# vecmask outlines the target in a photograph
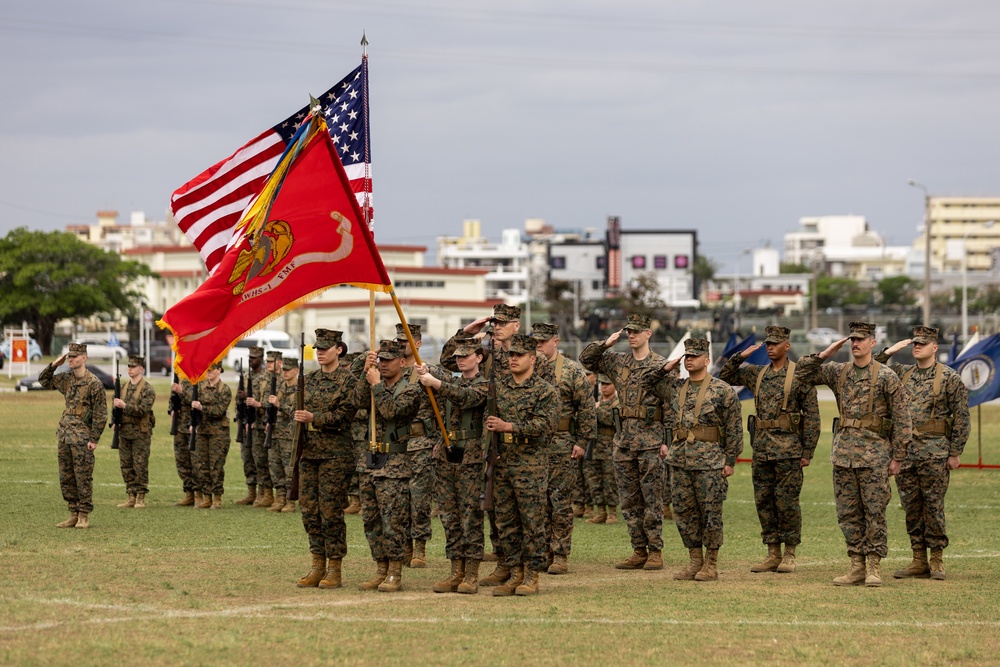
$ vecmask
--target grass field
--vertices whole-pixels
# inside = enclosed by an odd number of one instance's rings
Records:
[[[431,583],[447,574],[441,526],[436,521],[427,570],[404,570],[404,590],[399,594],[361,593],[355,586],[373,571],[358,515],[348,517],[349,553],[344,565],[345,587],[339,590],[297,589],[293,582],[308,569],[309,557],[299,514],[276,514],[231,505],[245,491],[237,445],[229,453],[224,511],[171,507],[180,495],[164,413],[167,382],[155,378],[159,423],[151,455],[150,488],[146,510],[117,509],[125,491],[108,434],[98,450],[91,530],[56,530],[66,511],[57,484],[55,430],[62,399],[56,392],[0,393],[0,482],[6,491],[0,519],[0,665],[149,665],[400,664],[509,665],[532,664],[817,664],[821,665],[1000,664],[1000,470],[959,470],[953,474],[948,498],[950,547],[945,553],[947,581],[896,581],[889,574],[909,561],[909,546],[895,492],[889,508],[890,556],[884,564],[882,589],[833,587],[829,582],[849,565],[833,507],[828,428],[807,476],[803,495],[804,527],[797,574],[751,574],[747,568],[763,556],[748,464],[738,464],[725,507],[726,541],[720,555],[720,582],[674,582],[670,575],[687,558],[673,525],[664,526],[667,568],[664,572],[621,572],[610,565],[630,552],[624,523],[601,527],[577,521],[569,576],[543,576],[541,594],[530,598],[493,598],[486,588],[477,596],[439,595],[430,592]],[[1000,464],[1000,406],[983,409],[985,461]],[[975,430],[963,462],[976,461]],[[827,428],[835,405],[821,402]]]

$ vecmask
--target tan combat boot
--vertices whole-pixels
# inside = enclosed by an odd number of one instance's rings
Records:
[[[120,508],[134,508],[136,501],[136,494],[128,493],[126,501],[118,504],[117,507]]]
[[[235,501],[234,504],[239,505],[252,505],[256,501],[257,497],[256,486],[254,485],[248,485],[248,491],[246,496],[242,498]]]
[[[618,522],[618,520],[615,506],[607,506],[607,518],[605,522],[607,524],[613,524]]]
[[[648,558],[648,551],[644,548],[636,548],[631,556],[626,559],[625,560],[615,564],[615,569],[633,570],[642,569]]]
[[[595,512],[595,507],[591,505],[584,505],[584,511],[581,517],[588,520],[594,516]]]
[[[832,581],[834,585],[842,586],[861,585],[865,583],[866,577],[866,560],[864,555],[856,554],[851,554],[851,570],[846,574],[836,578]]]
[[[358,585],[359,590],[375,590],[386,578],[388,573],[389,561],[387,560],[376,561],[377,569],[377,573],[373,578]]]
[[[81,529],[89,529],[89,520],[88,513],[80,512],[77,515],[77,520],[74,528]]]
[[[593,517],[587,520],[587,523],[596,524],[602,524],[606,523],[608,516],[606,506],[602,505],[597,505],[597,510]]]
[[[498,560],[497,552],[493,551],[491,552],[486,552],[483,557],[482,562],[497,562]]]
[[[397,592],[401,590],[402,586],[401,576],[402,570],[402,560],[390,560],[387,575],[384,581],[378,585],[377,590],[381,592]]]
[[[294,513],[296,510],[296,502],[292,500],[287,500],[286,497],[286,502],[284,506],[281,511],[283,513]]]
[[[795,555],[796,545],[792,545],[786,544],[783,556],[781,562],[775,571],[778,573],[791,573],[795,572],[796,566]]]
[[[945,573],[943,563],[943,549],[931,549],[930,554],[929,568],[930,572],[930,578],[937,580],[945,580]]]
[[[704,558],[701,546],[694,548],[689,548],[689,554],[690,562],[686,567],[674,573],[673,580],[694,580],[697,574],[702,568],[704,564]]]
[[[338,558],[334,559],[330,558],[327,562],[326,576],[317,584],[319,588],[329,589],[340,588],[342,585],[342,572],[341,570],[342,560]]]
[[[360,504],[360,500],[358,495],[349,495],[349,502],[347,506],[344,510],[344,514],[355,514],[359,513],[361,508]]]
[[[199,509],[203,501],[203,497],[201,493],[196,490],[193,494],[193,506],[195,509]]]
[[[309,572],[297,582],[297,587],[318,587],[320,582],[326,575],[326,560],[325,555],[319,554],[312,554],[312,565]]]
[[[457,587],[456,592],[462,594],[477,594],[479,589],[479,583],[478,578],[481,561],[474,559],[465,559],[465,572],[464,579]]]
[[[492,592],[493,596],[513,596],[518,586],[524,583],[524,569],[523,565],[518,565],[510,570],[511,576],[505,583],[495,586]]]
[[[201,498],[201,502],[195,508],[202,509],[206,509],[211,508],[212,504],[212,495],[203,493]]]
[[[145,508],[146,506],[144,501],[145,495],[144,493],[137,493],[135,498],[135,502],[134,507],[137,508]]]
[[[212,499],[210,506],[211,509],[220,510],[222,509],[222,494],[215,494]]]
[[[547,567],[547,573],[554,575],[567,574],[568,568],[567,556],[553,555],[553,562]]]
[[[782,562],[781,543],[767,544],[768,553],[763,561],[751,567],[750,571],[755,573],[776,571],[779,566]]]
[[[662,518],[665,520],[673,520],[673,516],[670,505],[669,503],[664,503],[663,508],[663,513]]]
[[[662,551],[658,550],[648,550],[648,557],[645,563],[643,564],[642,569],[647,570],[662,570],[664,566],[662,555]]]
[[[273,512],[280,512],[283,508],[286,503],[286,499],[284,491],[278,491],[275,495],[274,501],[272,505],[268,508],[268,511]]]
[[[913,558],[910,564],[904,569],[897,570],[893,573],[893,577],[898,579],[907,578],[926,578],[930,576],[930,571],[928,563],[927,552],[925,547],[920,549],[913,549]]]
[[[441,581],[434,583],[432,590],[437,593],[457,592],[458,587],[465,577],[465,559],[451,559],[451,575],[447,578]]]
[[[403,565],[406,567],[410,567],[413,555],[414,548],[413,544],[413,540],[406,540],[405,551],[403,561]]]
[[[573,518],[580,518],[584,516],[585,509],[582,505],[578,504],[574,504],[573,508]]]
[[[69,518],[62,522],[56,524],[56,527],[61,528],[71,528],[77,525],[78,519],[78,513],[74,512],[71,512]]]
[[[540,577],[539,572],[530,569],[526,569],[523,583],[517,586],[514,591],[515,595],[524,596],[537,594],[539,589],[539,581]]]
[[[879,587],[883,584],[880,572],[880,556],[875,554],[868,554],[866,561],[866,573],[864,585],[868,587]]]
[[[425,568],[427,564],[426,561],[426,557],[425,548],[426,542],[422,540],[416,540],[414,543],[414,547],[411,559],[410,560],[409,567],[414,568]]]
[[[717,565],[718,549],[706,549],[704,561],[702,568],[695,575],[694,579],[697,581],[718,581],[718,576]]]
[[[173,505],[176,507],[182,507],[193,506],[195,503],[195,494],[190,491],[186,491],[184,497]]]
[[[485,587],[498,586],[508,581],[512,575],[512,570],[502,565],[498,564],[491,574],[479,581],[480,585]]]
[[[272,488],[263,488],[263,495],[258,495],[258,498],[253,502],[252,507],[259,508],[270,508],[274,503],[275,498],[274,497]]]

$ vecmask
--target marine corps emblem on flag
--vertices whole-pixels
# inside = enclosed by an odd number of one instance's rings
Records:
[[[266,224],[249,249],[241,249],[235,263],[229,284],[237,283],[233,290],[234,296],[243,293],[248,281],[259,276],[265,276],[274,271],[290,251],[294,240],[289,223],[283,220],[272,220]]]

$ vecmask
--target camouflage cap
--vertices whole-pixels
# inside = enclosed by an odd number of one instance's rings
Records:
[[[535,353],[537,348],[537,339],[525,334],[515,334],[511,340],[510,352],[518,354],[528,354]]]
[[[267,352],[266,356],[268,362],[280,361],[282,358],[282,352],[276,350],[272,350]]]
[[[294,358],[290,357],[284,357],[281,359],[282,363],[282,370],[285,371],[291,370],[297,368],[298,360]]]
[[[421,340],[422,334],[420,324],[416,324],[406,323],[414,340]],[[396,333],[396,341],[408,342],[402,323],[398,323],[395,325]]]
[[[547,341],[554,337],[559,335],[559,329],[558,325],[550,323],[539,322],[531,325],[532,332],[531,336],[541,341]]]
[[[699,356],[709,354],[710,343],[707,339],[695,338],[689,338],[684,341],[685,356]]]
[[[264,355],[264,351],[262,347],[258,346],[252,346],[248,348],[248,356],[251,358],[262,358]]]
[[[597,378],[598,382],[604,384],[612,384],[612,380],[606,375],[602,373],[598,373]]]
[[[452,356],[457,357],[463,357],[482,350],[482,348],[476,344],[474,340],[468,339],[458,343]]]
[[[136,366],[141,367],[145,367],[145,360],[144,356],[136,355],[129,355],[128,359],[127,364],[130,367]]]
[[[786,327],[774,325],[766,326],[764,343],[779,343],[788,340],[790,336],[790,329]]]
[[[378,349],[378,358],[388,360],[402,358],[404,357],[404,345],[398,341],[390,339],[380,341]]]
[[[342,332],[340,331],[325,329],[315,329],[315,339],[314,348],[324,350],[333,347],[342,341]]]
[[[651,329],[650,317],[634,313],[627,314],[627,324],[623,327],[625,330],[640,331]]]
[[[504,322],[519,321],[521,317],[521,308],[517,306],[511,306],[504,304],[495,304],[492,318],[499,322]]]
[[[918,326],[914,326],[912,339],[913,343],[928,344],[937,343],[939,338],[939,329],[927,326],[919,325]]]
[[[80,343],[69,343],[67,355],[69,357],[74,357],[80,355],[87,355],[87,345]]]
[[[209,366],[209,370],[213,370],[214,369],[219,370],[223,370],[223,366],[222,361],[216,361]]]
[[[849,323],[850,332],[848,338],[872,338],[875,336],[876,324],[872,323],[857,321],[853,321]]]

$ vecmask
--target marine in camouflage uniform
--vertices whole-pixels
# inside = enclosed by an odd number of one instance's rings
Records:
[[[348,491],[348,506],[344,509],[344,514],[358,514],[360,510],[359,483],[359,468],[364,467],[365,442],[367,433],[367,410],[361,405],[352,423],[352,438],[354,443],[355,457],[357,464],[349,482]],[[343,355],[343,361],[351,370],[354,375],[353,363],[361,354],[353,352]]]
[[[270,508],[275,502],[273,490],[274,486],[274,481],[271,477],[268,453],[264,446],[266,435],[266,419],[267,397],[270,393],[270,389],[272,373],[269,368],[270,364],[265,363],[259,372],[251,372],[248,377],[248,381],[252,383],[252,399],[248,394],[247,405],[255,407],[255,418],[252,423],[248,423],[248,437],[252,429],[252,445],[250,451],[258,487],[256,499],[251,503],[254,508]],[[262,348],[250,348],[253,350]]]
[[[173,451],[176,470],[181,481],[184,497],[173,505],[182,507],[194,505],[201,502],[200,489],[197,493],[198,498],[195,497],[195,487],[194,466],[192,460],[192,453],[189,446],[190,440],[190,407],[193,395],[192,390],[193,385],[185,378],[171,384],[171,392],[180,395],[180,406],[176,422],[176,431],[173,437]],[[170,412],[172,422],[174,416]]]
[[[113,400],[113,406],[123,409],[123,417],[119,435],[119,461],[128,499],[117,507],[128,508],[145,508],[145,496],[148,492],[148,465],[152,430],[155,425],[153,406],[156,397],[154,388],[143,378],[144,356],[130,355],[127,362],[129,381],[121,398]]]
[[[510,373],[504,373],[495,379],[496,415],[486,417],[483,439],[484,450],[488,447],[490,434],[497,433],[499,445],[499,456],[494,467],[494,504],[503,560],[498,563],[498,571],[491,575],[495,582],[494,595],[530,595],[538,592],[539,576],[546,566],[547,461],[549,440],[558,423],[558,392],[554,387],[532,373],[539,357],[535,356],[536,340],[529,336],[517,334],[512,337],[508,355]]]
[[[412,424],[416,420],[425,391],[418,383],[411,383],[403,373],[404,347],[395,340],[382,340],[377,351],[369,351],[365,359],[366,374],[356,383],[357,405],[369,405],[374,400],[376,429],[376,445],[380,451],[368,455],[370,488],[362,483],[362,517],[373,558],[378,565],[376,577],[358,586],[364,590],[377,589],[384,592],[398,592],[401,588],[401,572],[410,538],[410,522],[409,481],[412,455],[408,450]]]
[[[192,409],[201,409],[202,418],[196,434],[196,449],[193,455],[196,484],[202,495],[202,504],[197,507],[204,508],[221,509],[224,490],[225,462],[231,444],[229,427],[228,408],[233,398],[233,393],[229,386],[220,381],[222,366],[221,362],[216,362],[209,368],[206,379],[198,384],[198,400],[192,402]]]
[[[833,480],[838,519],[852,563],[849,573],[834,579],[834,585],[863,585],[875,587],[881,585],[880,561],[887,555],[886,507],[890,497],[889,476],[897,473],[906,457],[912,430],[907,394],[898,377],[886,366],[873,360],[871,354],[875,341],[875,323],[851,322],[849,338],[837,341],[821,353],[800,357],[796,378],[814,385],[825,384],[833,390],[837,400],[840,416],[832,445]],[[838,351],[847,340],[851,340],[852,363],[822,363]]]
[[[615,432],[613,411],[621,407],[614,385],[608,377],[602,374],[597,377],[601,387],[601,399],[596,403],[595,412],[597,420],[597,435],[589,458],[583,461],[583,469],[597,509],[594,516],[587,523],[616,523],[616,508],[618,500],[618,489],[612,459]]]
[[[347,501],[348,483],[354,468],[354,447],[350,428],[357,409],[356,380],[346,366],[340,363],[339,355],[342,332],[318,328],[315,332],[315,347],[320,368],[306,375],[304,383],[303,411],[293,411],[293,418],[307,429],[299,463],[300,504],[303,524],[308,540],[313,563],[310,572],[298,581],[298,587],[339,588],[342,584],[342,560],[347,553],[346,526],[343,511]]]
[[[271,458],[272,479],[284,480],[276,492],[285,497],[285,504],[276,510],[273,506],[269,511],[295,512],[295,501],[287,499],[288,488],[292,474],[291,458],[293,446],[294,416],[296,401],[298,370],[298,359],[284,357],[281,361],[281,378],[278,382],[274,398],[268,397],[269,404],[277,405],[278,410],[277,419],[273,431],[271,448],[268,453]]]
[[[262,406],[258,411],[259,415],[259,421],[262,425],[260,436],[262,448],[266,455],[269,474],[273,487],[273,501],[270,506],[260,505],[271,511],[280,513],[286,503],[287,479],[277,434],[277,427],[279,416],[276,408],[275,422],[272,429],[271,441],[267,447],[267,429],[268,413],[272,407],[270,400],[271,395],[277,396],[278,386],[283,382],[282,371],[282,353],[278,351],[267,351],[266,356],[266,364],[267,376],[260,399]]]
[[[57,429],[60,485],[63,498],[68,504],[70,516],[66,521],[59,523],[58,527],[89,528],[89,514],[93,511],[92,484],[95,457],[94,452],[108,420],[107,395],[102,383],[93,374],[86,370],[87,348],[86,344],[70,343],[67,357],[71,371],[55,375],[55,369],[64,361],[62,356],[39,373],[39,383],[47,389],[56,389],[65,396],[65,407]]]
[[[889,367],[899,376],[908,392],[913,434],[906,459],[896,477],[897,490],[904,510],[907,529],[914,558],[908,567],[894,572],[896,578],[927,577],[944,580],[943,551],[949,544],[946,527],[944,502],[950,479],[950,470],[958,468],[971,429],[969,415],[968,392],[959,374],[937,361],[939,329],[925,326],[915,326],[912,339],[902,341],[877,355],[875,360],[886,364],[890,356],[912,342],[916,366],[889,362]],[[930,548],[930,562],[926,554]]]
[[[733,474],[736,461],[743,448],[741,404],[735,391],[729,384],[708,374],[709,340],[690,338],[684,341],[685,350],[683,360],[690,377],[681,379],[673,372],[679,365],[680,359],[647,373],[644,382],[646,388],[660,398],[674,416],[672,437],[666,461],[671,467],[672,480],[671,491],[674,517],[684,545],[689,550],[690,564],[673,575],[676,580],[714,581],[718,579],[717,560],[723,541],[723,504],[727,496],[729,476]]]
[[[552,561],[547,570],[548,574],[567,574],[569,558],[571,551],[574,514],[573,497],[581,462],[585,455],[587,446],[596,438],[597,425],[595,407],[592,396],[592,387],[579,363],[558,352],[559,335],[558,326],[550,323],[534,323],[531,336],[538,341],[537,355],[548,359],[554,370],[559,400],[559,417],[556,430],[548,446],[548,479],[547,483],[548,507],[549,549]]]
[[[795,363],[787,359],[790,329],[779,326],[767,326],[763,342],[729,358],[721,370],[718,377],[734,386],[744,386],[753,390],[756,414],[751,417],[752,475],[756,508],[761,527],[761,537],[769,553],[762,562],[751,567],[752,572],[776,571],[782,573],[795,572],[795,549],[801,541],[802,514],[800,500],[804,468],[810,464],[820,435],[821,424],[815,387],[795,381]],[[771,362],[768,366],[742,363],[764,344]],[[781,548],[782,542],[786,547],[783,555]]]
[[[591,343],[581,352],[580,361],[584,367],[606,376],[614,383],[620,400],[613,453],[613,462],[618,482],[621,510],[628,527],[633,553],[630,557],[616,564],[617,569],[662,569],[664,484],[663,463],[671,420],[670,412],[663,409],[661,400],[642,386],[642,377],[649,370],[662,367],[667,359],[649,350],[648,343],[651,333],[649,317],[629,313],[625,328],[610,335],[607,340]],[[627,334],[631,352],[617,353],[608,349],[617,343],[623,333]]]
[[[263,496],[263,490],[257,486],[261,482],[254,458],[252,438],[256,433],[249,419],[246,425],[247,430],[243,440],[240,451],[244,474],[248,491],[246,496],[234,502],[238,505],[252,505]],[[249,369],[246,380],[250,384],[254,397],[258,396],[254,387],[266,373],[263,361],[264,349],[256,345],[248,348]],[[245,403],[247,396],[246,389],[242,392],[237,391],[236,397],[237,403]]]
[[[433,388],[444,402],[444,417],[449,439],[449,449],[439,445],[435,450],[436,481],[435,496],[446,538],[446,556],[451,562],[451,576],[434,584],[433,590],[440,593],[453,592],[472,594],[477,593],[479,568],[484,555],[484,516],[480,501],[483,478],[482,428],[489,387],[487,380],[478,369],[483,357],[482,348],[470,338],[467,344],[456,348],[452,359],[462,374],[461,378],[438,378],[425,366],[418,370],[421,385]]]

